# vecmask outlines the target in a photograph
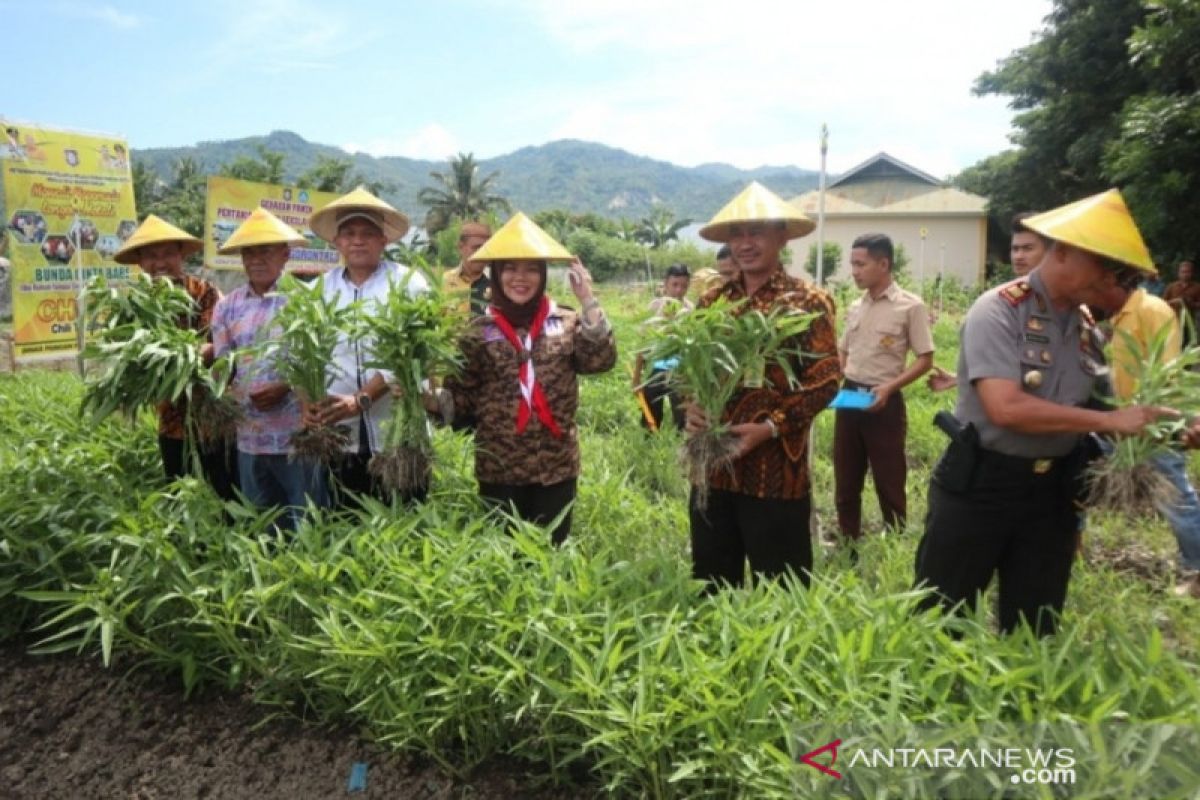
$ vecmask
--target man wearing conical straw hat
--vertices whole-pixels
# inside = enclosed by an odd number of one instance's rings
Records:
[[[324,277],[325,298],[336,300],[340,307],[361,301],[367,314],[376,301],[385,300],[392,286],[404,286],[412,296],[429,290],[423,275],[384,258],[385,246],[402,238],[410,227],[408,217],[360,186],[311,215],[310,228],[319,236],[335,245],[344,263]],[[348,434],[344,457],[331,464],[334,507],[345,508],[354,504],[354,496],[369,495],[388,504],[390,493],[367,469],[372,456],[380,451],[384,444],[382,425],[389,419],[392,399],[388,386],[390,374],[367,365],[372,359],[371,342],[342,336],[327,374],[332,373],[327,399],[309,409],[310,423],[341,424]],[[427,487],[419,487],[401,499],[418,501],[427,495]]]
[[[1156,269],[1120,193],[1115,189],[1023,220],[1026,227],[1054,242],[1032,273],[982,294],[971,307],[962,326],[958,373],[958,401],[954,416],[942,428],[952,434],[951,443],[933,471],[925,530],[916,558],[916,583],[934,590],[922,606],[972,607],[995,573],[999,576],[999,624],[1005,633],[1026,622],[1040,635],[1052,634],[1065,601],[1078,528],[1075,485],[1086,463],[1082,435],[1089,432],[1136,436],[1154,420],[1172,413],[1169,409],[1136,405],[1106,412],[1084,407],[1107,368],[1103,361],[1103,340],[1081,315],[1080,304],[1102,305],[1114,286]]]
[[[699,233],[708,240],[728,244],[740,271],[733,279],[703,294],[699,303],[702,308],[721,298],[740,304],[735,314],[755,310],[766,313],[780,307],[817,315],[796,344],[804,354],[795,373],[800,385],[790,387],[780,367],[771,365],[764,387],[740,389],[726,407],[723,418],[738,441],[731,468],[712,471],[706,509],[694,489],[689,503],[694,575],[711,583],[741,585],[747,559],[754,574],[774,577],[792,573],[805,583],[813,563],[809,526],[811,505],[807,445],[813,419],[834,398],[841,375],[836,346],[833,303],[823,291],[785,273],[780,254],[789,240],[809,234],[815,226],[801,211],[754,182],[715,215]],[[688,414],[688,432],[699,433],[708,423],[691,408]]]
[[[575,417],[579,401],[577,376],[609,371],[617,360],[613,333],[593,292],[590,276],[582,263],[520,211],[475,252],[474,259],[490,265],[491,295],[486,315],[473,320],[462,344],[465,365],[460,375],[447,379],[442,395],[449,423],[465,418],[475,422],[475,472],[481,495],[489,505],[514,509],[518,517],[543,526],[563,515],[551,533],[552,542],[559,544],[568,536],[581,459]],[[547,294],[547,262],[566,261],[572,291],[581,304],[579,311],[557,305]]]
[[[180,326],[204,334],[209,340],[200,354],[206,363],[211,363],[213,356],[211,320],[221,293],[214,285],[198,277],[185,273],[184,260],[204,248],[200,240],[151,213],[113,255],[113,260],[121,264],[136,264],[150,277],[168,279],[186,291],[193,304],[191,314],[177,321]],[[182,397],[178,402],[163,401],[157,408],[159,449],[166,477],[171,480],[188,474],[185,421],[187,412],[186,399]],[[201,469],[206,479],[222,499],[235,499],[234,489],[237,485],[236,462],[224,446],[197,447]]]
[[[281,379],[270,362],[252,354],[243,354],[238,360],[233,381],[234,393],[241,403],[243,415],[237,426],[238,463],[242,492],[251,503],[260,508],[286,507],[283,526],[294,530],[301,512],[310,499],[319,507],[329,504],[323,467],[313,461],[290,457],[291,435],[301,427],[301,410],[298,397]],[[218,357],[234,351],[250,352],[273,334],[273,320],[287,298],[274,290],[294,246],[304,245],[305,239],[295,230],[263,208],[258,208],[238,227],[218,251],[222,255],[240,253],[247,279],[246,285],[237,288],[218,302],[213,319],[214,350]]]

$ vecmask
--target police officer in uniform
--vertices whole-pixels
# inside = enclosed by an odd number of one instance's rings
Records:
[[[1085,464],[1081,446],[1082,434],[1092,431],[1120,435],[1136,434],[1169,409],[1135,406],[1106,411],[1084,408],[1105,371],[1101,338],[1080,311],[1080,304],[1095,303],[1130,269],[1154,274],[1152,260],[1118,191],[1114,190],[1026,219],[1025,226],[1055,241],[1037,269],[1024,277],[986,292],[972,305],[963,324],[958,365],[958,401],[954,416],[939,423],[953,439],[936,467],[930,487],[925,532],[916,556],[916,583],[934,589],[923,606],[972,607],[995,573],[999,575],[999,621],[1002,632],[1012,631],[1023,618],[1041,635],[1051,634],[1065,601],[1078,526],[1074,485]],[[1200,425],[1189,431],[1189,444],[1200,440]]]

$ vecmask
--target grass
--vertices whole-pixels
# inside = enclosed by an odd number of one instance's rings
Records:
[[[177,673],[191,691],[213,684],[244,688],[266,703],[310,717],[352,719],[372,736],[463,771],[500,752],[528,760],[548,780],[631,797],[1009,796],[983,775],[845,769],[840,783],[796,763],[800,755],[846,732],[899,745],[917,740],[998,741],[1011,748],[1027,744],[1037,721],[1063,726],[1060,737],[1093,736],[1071,796],[1187,796],[1179,787],[1196,780],[1193,739],[1185,759],[1153,738],[1173,724],[1192,734],[1200,728],[1200,620],[1194,603],[1171,597],[1161,571],[1150,582],[1109,556],[1135,544],[1157,559],[1173,560],[1175,544],[1163,522],[1097,513],[1089,516],[1088,560],[1076,565],[1062,631],[1050,640],[992,634],[987,603],[968,621],[913,615],[912,566],[930,469],[943,443],[929,419],[953,397],[909,390],[910,522],[905,534],[866,539],[856,566],[837,550],[819,548],[813,589],[768,585],[702,599],[689,575],[685,490],[674,432],[648,436],[640,429],[627,378],[645,297],[605,294],[623,359],[610,375],[583,381],[579,420],[584,464],[572,538],[561,551],[549,548],[545,531],[522,525],[513,537],[476,499],[468,438],[439,430],[432,499],[417,513],[370,504],[351,517],[312,519],[289,542],[277,537],[267,516],[236,507],[232,530],[221,523],[218,501],[195,480],[161,486],[150,418],[89,426],[75,413],[81,388],[70,374],[0,375],[0,470],[0,625],[8,636],[24,630],[45,648],[96,654],[112,665],[143,664]],[[813,500],[822,529],[833,529],[830,413],[816,424]],[[935,328],[939,364],[952,368],[953,321],[943,318]],[[864,530],[883,527],[867,491]],[[1055,796],[1054,787],[1027,787],[1026,796]]]

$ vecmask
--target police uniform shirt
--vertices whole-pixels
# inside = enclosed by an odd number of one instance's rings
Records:
[[[1009,455],[1030,458],[1052,458],[1067,455],[1079,441],[1076,433],[1025,434],[997,426],[987,419],[974,382],[993,377],[1016,382],[1025,393],[1065,406],[1082,406],[1092,394],[1098,375],[1104,372],[1102,350],[1092,328],[1086,328],[1077,306],[1065,311],[1053,308],[1037,269],[1028,276],[985,292],[971,307],[962,326],[958,371],[959,389],[956,416],[962,423],[974,423],[984,448]]]

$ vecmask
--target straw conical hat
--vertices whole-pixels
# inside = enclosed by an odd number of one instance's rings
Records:
[[[151,213],[145,219],[114,254],[113,260],[121,264],[136,264],[140,258],[138,252],[143,246],[165,242],[176,242],[180,244],[182,254],[185,258],[203,249],[203,243],[197,238]]]
[[[1022,220],[1025,226],[1051,239],[1075,246],[1099,256],[1117,261],[1152,275],[1158,274],[1150,254],[1118,189],[1110,190]]]
[[[491,236],[485,244],[471,257],[471,261],[493,261],[526,259],[549,260],[571,260],[574,256],[522,212],[517,212],[513,217]]]
[[[230,255],[240,252],[243,248],[261,245],[282,244],[293,246],[305,244],[307,240],[297,231],[285,223],[269,211],[261,207],[255,209],[230,236],[218,250],[220,255]]]
[[[785,201],[757,182],[753,182],[715,215],[699,232],[702,237],[710,241],[725,242],[729,241],[729,228],[734,224],[751,222],[780,221],[786,223],[787,239],[794,239],[810,233],[815,227],[815,223],[796,207]]]
[[[388,242],[399,240],[408,231],[410,224],[408,217],[384,201],[376,197],[360,185],[349,193],[331,202],[310,217],[309,226],[313,232],[328,242],[332,242],[336,236],[340,222],[357,213],[375,223],[383,231]]]

